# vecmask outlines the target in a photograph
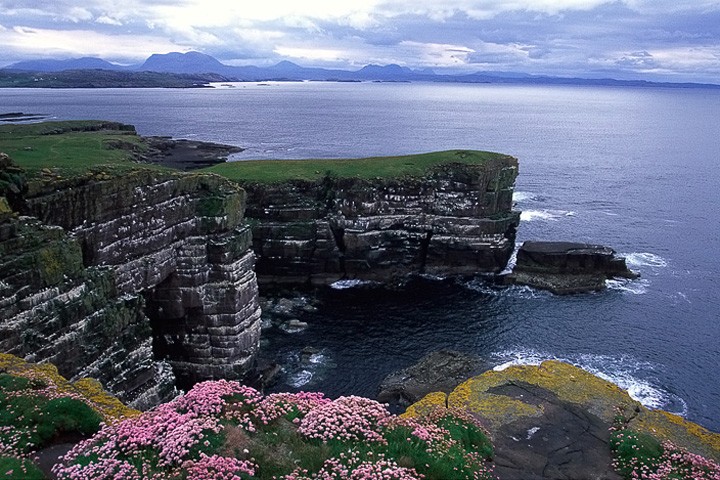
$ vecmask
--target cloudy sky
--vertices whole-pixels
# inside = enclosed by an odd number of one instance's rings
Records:
[[[358,0],[0,0],[0,66],[25,59],[97,56],[122,64],[139,63],[152,53],[195,50],[212,55],[225,63],[267,65],[286,59],[302,65],[355,69],[370,63],[383,64],[395,63],[414,68],[431,68],[439,73],[470,72],[484,70],[570,76],[632,78],[720,83],[720,0]]]

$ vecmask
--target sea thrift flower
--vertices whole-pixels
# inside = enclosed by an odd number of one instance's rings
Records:
[[[307,437],[321,440],[327,442],[332,440],[345,441],[362,440],[374,442],[386,442],[380,433],[381,426],[391,415],[383,405],[375,401],[360,397],[350,396],[339,398],[333,402],[321,405],[309,412],[301,422],[298,430]]]

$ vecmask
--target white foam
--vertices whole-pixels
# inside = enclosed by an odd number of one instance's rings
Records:
[[[317,354],[312,354],[308,359],[308,361],[312,364],[324,364],[327,359],[327,357],[321,353],[315,353]]]
[[[556,210],[548,210],[545,209],[541,210],[525,210],[521,212],[521,221],[529,222],[532,221],[556,221],[564,217],[571,217],[576,215],[576,213],[572,211]]]
[[[650,283],[648,279],[638,279],[634,280],[624,279],[608,279],[605,283],[608,290],[612,290],[621,291],[625,293],[637,295],[647,294]]]
[[[351,280],[341,280],[331,283],[330,287],[337,290],[341,290],[360,287],[364,286],[373,285],[375,284],[375,282],[364,280],[355,279]]]
[[[534,200],[536,198],[535,195],[530,192],[518,191],[514,191],[513,194],[512,198],[513,202],[522,202],[530,200]]]
[[[633,252],[635,253],[621,254],[621,256],[625,257],[626,263],[630,268],[648,267],[657,268],[663,268],[668,266],[667,260],[660,256],[649,252],[639,252],[641,253]]]
[[[534,427],[527,430],[527,434],[526,439],[529,440],[540,430],[540,427]]]
[[[502,352],[495,355],[504,362],[492,368],[498,372],[515,365],[538,365],[546,360],[557,360],[572,364],[621,387],[628,392],[629,396],[649,408],[656,409],[663,409],[683,416],[687,415],[687,404],[683,399],[656,386],[649,380],[639,378],[639,374],[656,370],[656,366],[648,362],[643,362],[628,356],[613,357],[604,355],[586,354],[563,356],[556,356],[530,349],[515,349]]]
[[[550,292],[539,290],[526,286],[513,285],[511,286],[494,286],[481,279],[474,279],[463,284],[465,288],[477,292],[497,297],[506,296],[525,299],[533,299],[547,297],[552,295]]]
[[[312,372],[305,370],[301,370],[291,376],[288,380],[288,384],[293,387],[296,388],[302,387],[311,381],[313,376]]]

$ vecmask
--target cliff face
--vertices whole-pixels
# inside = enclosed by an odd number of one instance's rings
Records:
[[[244,191],[218,176],[188,175],[139,170],[121,176],[98,172],[62,181],[49,175],[29,183],[24,194],[13,198],[13,208],[32,217],[6,218],[0,228],[0,350],[35,361],[51,361],[67,378],[95,377],[113,393],[134,406],[143,407],[160,402],[172,392],[176,375],[181,386],[207,378],[239,378],[250,369],[259,344],[260,318],[249,228],[243,226]]]
[[[436,166],[423,176],[395,179],[340,179],[327,175],[321,182],[299,181],[274,184],[242,184],[248,193],[248,216],[253,229],[253,245],[258,258],[257,271],[260,282],[327,284],[340,279],[358,279],[388,282],[410,273],[425,273],[435,275],[472,274],[480,272],[499,272],[504,268],[513,250],[519,214],[511,211],[513,186],[517,171],[517,159],[505,155],[478,165],[454,163]]]

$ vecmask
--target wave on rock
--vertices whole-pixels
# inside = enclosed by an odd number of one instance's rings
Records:
[[[492,369],[496,371],[501,371],[513,365],[538,365],[546,360],[557,360],[569,363],[619,386],[628,392],[630,397],[651,409],[662,409],[685,417],[688,412],[687,403],[680,397],[667,391],[656,385],[654,380],[643,378],[647,373],[659,369],[656,365],[649,362],[643,362],[626,355],[615,357],[603,355],[585,354],[562,356],[557,356],[530,349],[514,349],[497,353],[493,355],[501,362]]]

